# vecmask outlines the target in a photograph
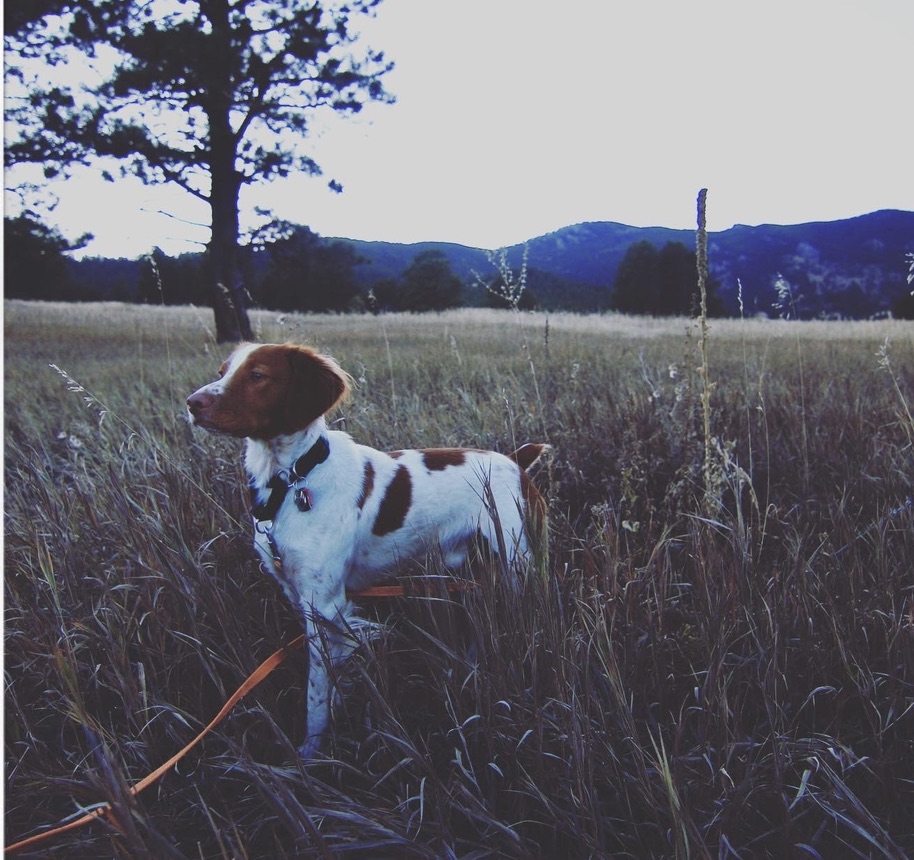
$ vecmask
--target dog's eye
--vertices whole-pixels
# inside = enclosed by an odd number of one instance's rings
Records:
[[[250,377],[251,381],[256,382],[262,381],[262,380],[266,379],[266,374],[256,370],[251,372]]]

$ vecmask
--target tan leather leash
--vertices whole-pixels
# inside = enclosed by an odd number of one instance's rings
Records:
[[[386,586],[376,586],[349,593],[349,597],[356,599],[372,599],[421,596],[431,596],[436,590],[435,586],[440,585],[448,593],[464,592],[479,587],[479,583],[471,579],[436,578],[431,577],[418,577],[402,580],[400,583]]]
[[[184,757],[211,731],[218,725],[238,702],[243,697],[266,678],[272,671],[284,661],[290,650],[302,644],[306,636],[302,634],[287,645],[279,649],[262,662],[248,678],[240,686],[206,727],[189,743],[165,763],[129,789],[129,794],[135,796],[159,779]],[[108,816],[111,812],[111,804],[106,804],[77,819],[55,828],[32,836],[6,847],[5,853],[12,854],[31,847],[50,838],[77,828],[93,820]],[[114,827],[118,827],[117,821],[113,820]]]
[[[268,656],[237,689],[207,726],[190,742],[161,766],[129,788],[128,793],[134,797],[157,781],[204,739],[227,715],[244,696],[258,685],[284,661],[291,650],[301,646],[307,637],[303,634]],[[94,820],[112,815],[111,804],[103,804],[85,815],[58,827],[37,834],[5,847],[5,854],[13,854],[25,850],[56,836],[78,828]],[[408,586],[401,584],[368,588],[350,593],[349,597],[364,599],[391,598],[417,595],[423,591],[428,594],[432,587],[426,586],[418,588],[415,582]],[[464,591],[479,586],[475,581],[447,579],[443,583],[446,592]],[[117,820],[112,816],[112,825],[120,830]]]

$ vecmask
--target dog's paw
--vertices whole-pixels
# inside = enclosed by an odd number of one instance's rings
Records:
[[[301,758],[307,760],[315,758],[320,751],[321,744],[321,740],[320,736],[311,736],[302,744],[298,748],[298,753]]]

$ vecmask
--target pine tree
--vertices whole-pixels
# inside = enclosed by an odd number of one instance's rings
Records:
[[[462,305],[463,283],[452,270],[446,255],[442,251],[428,250],[417,254],[408,268],[403,272],[402,281],[398,297],[400,306],[403,310],[416,311],[438,311]]]
[[[354,114],[370,101],[392,102],[381,80],[392,67],[382,53],[368,50],[360,58],[353,55],[353,19],[371,12],[381,0],[356,0],[338,5],[286,0],[10,0],[5,11],[7,63],[7,163],[40,162],[49,178],[102,157],[116,159],[123,174],[134,174],[147,183],[174,183],[210,206],[211,232],[206,269],[220,342],[252,338],[239,272],[239,196],[244,185],[300,173],[320,175],[321,169],[303,147],[315,110]]]
[[[614,282],[614,308],[624,313],[647,314],[658,316],[686,316],[696,314],[699,304],[695,252],[678,242],[668,242],[659,251],[650,241],[642,240],[631,245],[618,266]],[[717,292],[719,283],[711,277],[706,284],[709,316],[722,315],[722,305]]]

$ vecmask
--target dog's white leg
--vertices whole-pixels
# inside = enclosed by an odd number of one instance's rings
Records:
[[[331,605],[323,612],[313,605],[305,610],[305,627],[309,643],[309,669],[307,683],[307,701],[306,738],[299,751],[303,758],[312,758],[319,749],[330,719],[331,699],[334,693],[331,671],[333,666],[345,659],[356,645],[347,627],[345,608]]]
[[[309,667],[308,674],[306,736],[304,743],[299,747],[299,753],[304,758],[311,758],[318,752],[323,735],[329,722],[330,704],[330,682],[327,649],[321,641],[321,634],[314,622],[310,621],[306,624],[309,640]]]

